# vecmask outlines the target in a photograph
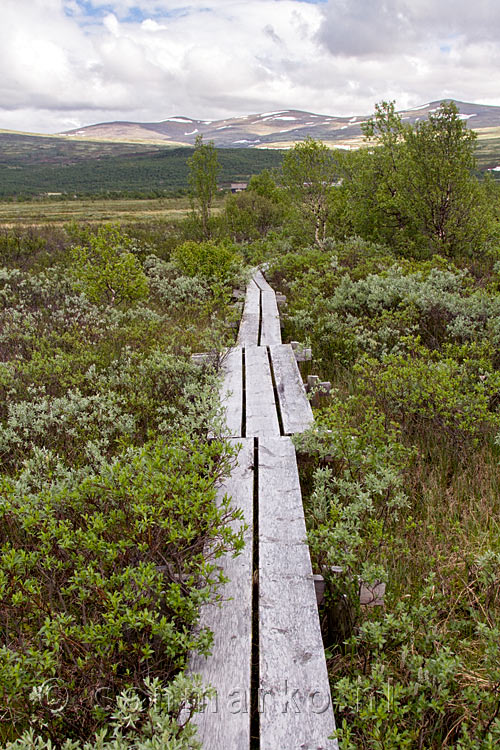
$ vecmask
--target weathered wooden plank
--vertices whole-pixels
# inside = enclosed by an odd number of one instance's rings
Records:
[[[280,317],[274,291],[262,291],[261,296],[262,319],[260,345],[267,346],[281,344],[281,334]]]
[[[242,509],[247,527],[245,534],[245,548],[238,557],[225,556],[221,559],[222,570],[229,580],[221,590],[224,600],[221,606],[207,604],[202,607],[200,625],[210,628],[214,634],[212,654],[207,658],[195,653],[191,658],[189,668],[191,673],[201,673],[204,683],[214,686],[217,695],[209,702],[204,711],[194,716],[203,750],[219,750],[226,748],[233,750],[250,750],[250,689],[251,673],[253,545],[253,527],[254,439],[243,439],[234,442],[242,444],[236,467],[219,492],[219,499],[226,493],[232,496],[234,505]]]
[[[272,286],[268,283],[263,274],[260,268],[253,274],[253,279],[259,288],[263,291],[268,291],[274,293]]]
[[[280,436],[280,431],[267,349],[263,347],[245,347],[246,397],[246,435],[258,437],[267,436]]]
[[[260,320],[260,289],[252,279],[247,287],[244,307],[238,335],[238,345],[257,345],[258,341]]]
[[[259,441],[259,626],[260,680],[260,750],[275,750],[280,747],[289,750],[331,750],[338,748],[337,740],[328,740],[335,726],[308,547],[304,540],[306,535],[299,480],[294,447],[289,438],[264,438]]]
[[[240,346],[229,350],[225,355],[222,364],[223,381],[221,385],[220,394],[221,402],[225,410],[225,418],[226,428],[222,435],[225,437],[240,437],[242,432],[243,390],[243,350]]]
[[[292,347],[288,343],[270,347],[272,363],[280,407],[284,433],[288,435],[302,432],[308,428],[313,421],[313,413],[305,391]]]

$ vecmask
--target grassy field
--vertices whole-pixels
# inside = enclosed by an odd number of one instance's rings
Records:
[[[480,131],[476,147],[476,155],[479,171],[483,171],[494,168],[500,165],[500,128],[488,128]]]
[[[63,201],[45,200],[38,200],[23,202],[0,202],[0,226],[59,224],[76,221],[96,223],[142,221],[148,219],[163,219],[168,220],[185,217],[190,211],[189,198],[178,198],[105,200],[76,199]],[[213,210],[216,214],[220,209],[223,199],[221,195],[217,200]]]

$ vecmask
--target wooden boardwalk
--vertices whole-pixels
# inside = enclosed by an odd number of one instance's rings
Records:
[[[220,563],[229,581],[222,589],[223,605],[205,605],[200,623],[215,632],[211,657],[192,656],[190,668],[215,688],[216,696],[196,718],[203,750],[335,750],[338,742],[328,739],[335,727],[308,546],[296,457],[290,435],[304,431],[314,421],[291,345],[281,343],[281,328],[275,293],[259,270],[248,284],[237,346],[226,355],[221,396],[226,409],[226,436],[241,446],[236,467],[218,494],[231,494],[234,504],[242,509],[247,526],[245,551],[237,557],[226,556]]]

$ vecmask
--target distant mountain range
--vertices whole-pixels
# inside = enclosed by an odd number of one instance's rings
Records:
[[[286,148],[310,136],[338,147],[349,148],[358,146],[362,140],[361,126],[369,116],[341,117],[315,114],[298,110],[281,110],[220,120],[197,120],[182,116],[170,117],[158,123],[141,123],[120,121],[91,125],[57,134],[66,138],[135,143],[152,143],[176,146],[192,146],[198,134],[202,134],[205,140],[212,140],[217,147],[246,148]],[[483,105],[456,101],[461,115],[470,127],[479,132],[480,137],[500,137],[500,107]],[[425,118],[439,107],[441,100],[399,112],[403,120],[413,123]]]
[[[223,183],[245,181],[265,168],[279,168],[285,149],[310,136],[336,147],[348,149],[361,145],[363,141],[361,126],[368,116],[339,117],[309,113],[296,110],[282,110],[214,121],[192,119],[185,117],[171,117],[159,123],[116,122],[93,125],[54,135],[41,135],[0,130],[0,198],[14,195],[131,193],[143,195],[170,193],[186,189],[188,182],[187,162],[197,135],[202,133],[206,141],[212,140],[219,148],[218,158],[222,168],[220,178]],[[477,174],[488,172],[500,182],[500,108],[456,101],[462,118],[480,135],[475,150],[477,161]],[[422,120],[438,108],[440,101],[399,113],[407,123]]]

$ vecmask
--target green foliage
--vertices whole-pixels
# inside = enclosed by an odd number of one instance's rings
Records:
[[[123,451],[110,463],[102,462],[99,473],[74,484],[67,480],[28,496],[20,494],[13,481],[3,483],[3,501],[1,511],[1,626],[4,644],[0,682],[3,706],[8,706],[8,717],[14,725],[38,721],[59,733],[82,736],[95,728],[93,705],[96,689],[105,687],[111,697],[130,684],[141,685],[146,676],[167,677],[184,664],[186,651],[196,648],[205,651],[210,641],[207,632],[196,634],[189,628],[197,620],[199,604],[208,599],[219,576],[212,561],[228,548],[241,545],[241,538],[227,527],[229,520],[241,517],[229,507],[229,498],[217,508],[214,501],[216,481],[228,471],[231,453],[220,443],[205,444],[182,434],[168,443],[163,439]],[[69,689],[65,709],[55,716],[41,712],[29,697],[34,689],[55,676]]]
[[[217,156],[217,152],[212,141],[205,145],[202,135],[197,135],[194,152],[188,160],[190,193],[193,209],[200,223],[202,235],[207,240],[210,236],[210,220],[212,204],[217,191],[217,178],[221,168]]]
[[[3,265],[11,268],[34,269],[39,270],[52,266],[57,259],[62,262],[65,252],[66,238],[63,232],[53,227],[49,229],[29,226],[21,229],[0,229],[0,261]]]
[[[331,397],[316,413],[315,427],[294,440],[301,455],[306,522],[314,572],[322,573],[326,584],[325,601],[320,611],[341,750],[416,748],[493,749],[500,741],[498,699],[500,652],[499,544],[500,482],[498,454],[500,418],[499,299],[495,250],[484,253],[481,261],[458,255],[454,262],[437,254],[427,260],[401,259],[400,250],[353,238],[329,243],[323,250],[312,248],[283,254],[277,245],[270,268],[276,285],[287,294],[287,336],[313,344],[313,371],[334,383]],[[359,604],[360,583],[365,586],[386,584],[384,604],[370,607]]]
[[[370,399],[351,397],[343,403],[337,399],[318,416],[317,423],[313,429],[295,438],[296,447],[301,452],[317,457],[319,464],[313,474],[313,489],[306,508],[309,528],[308,540],[315,565],[325,578],[328,601],[336,607],[334,628],[341,639],[351,632],[355,618],[359,620],[359,575],[366,583],[386,579],[383,564],[389,555],[391,535],[387,527],[401,518],[409,503],[404,490],[403,469],[411,457],[411,452],[402,445],[396,429],[385,427],[383,413],[379,411]]]
[[[347,156],[348,176],[344,188],[349,197],[351,217],[354,228],[365,236],[396,244],[406,254],[414,253],[416,248],[422,254],[437,252],[448,255],[477,252],[492,229],[484,190],[473,175],[475,133],[467,129],[454,103],[444,103],[424,121],[411,125],[403,124],[392,103],[384,102],[376,107],[376,115],[363,126],[366,139],[377,147]]]
[[[150,750],[154,748],[168,750],[200,750],[200,743],[195,739],[196,731],[190,721],[192,715],[203,703],[209,691],[203,688],[199,679],[178,675],[169,685],[163,686],[157,678],[146,678],[142,692],[132,689],[126,689],[117,697],[115,706],[103,690],[100,696],[101,702],[96,704],[96,708],[103,712],[102,697],[105,699],[106,712],[110,719],[109,724],[104,728],[98,731],[92,741],[82,742],[78,740],[66,739],[61,746],[61,750]],[[36,736],[33,730],[28,730],[17,740],[6,744],[3,750],[53,750],[54,746],[51,740],[44,740],[40,735]],[[54,683],[48,683],[46,689],[35,691],[36,699],[42,702],[54,702]],[[52,710],[58,712],[61,706],[56,703]]]
[[[258,174],[253,174],[248,184],[248,190],[262,197],[270,200],[275,203],[279,202],[281,198],[280,192],[275,178],[269,169],[264,169]]]
[[[0,270],[0,452],[2,459],[0,518],[0,736],[17,747],[164,746],[181,750],[198,747],[193,726],[180,717],[179,709],[195,710],[204,693],[199,685],[181,677],[189,651],[210,649],[211,633],[195,629],[201,603],[217,600],[221,576],[216,557],[242,547],[241,513],[232,507],[230,497],[215,504],[216,489],[232,465],[234,451],[227,443],[207,436],[222,433],[218,377],[212,366],[199,367],[190,361],[190,352],[225,346],[231,330],[226,324],[231,279],[222,266],[240,271],[235,252],[216,254],[217,273],[204,275],[180,275],[178,266],[153,254],[147,231],[135,239],[111,226],[96,231],[72,225],[63,233],[18,233],[4,242],[9,265]],[[52,262],[45,248],[57,246]],[[168,697],[170,704],[163,710],[159,703]],[[75,289],[75,268],[81,273]],[[131,265],[119,262],[130,255]]]
[[[258,184],[258,189],[264,192],[258,192],[249,188],[241,193],[229,195],[226,201],[224,212],[224,219],[230,236],[237,242],[248,242],[266,236],[272,229],[276,229],[283,219],[283,206],[278,203],[271,197],[262,193],[267,191],[267,184]]]
[[[282,167],[282,176],[283,184],[292,202],[300,206],[304,214],[314,221],[314,235],[316,244],[321,248],[324,244],[326,237],[326,226],[331,209],[334,187],[339,178],[339,156],[323,144],[308,137],[306,140],[297,144],[285,154]]]
[[[303,253],[289,253],[275,260],[271,267],[278,282],[291,296],[287,329],[291,338],[311,341],[319,359],[328,367],[350,366],[361,352],[381,358],[386,354],[408,353],[410,337],[419,336],[422,343],[431,349],[439,349],[446,341],[464,344],[481,336],[489,350],[488,358],[493,358],[498,338],[496,322],[500,309],[500,298],[495,289],[488,293],[476,285],[472,274],[456,268],[446,259],[436,255],[431,261],[417,264],[413,261],[397,261],[389,249],[357,239],[333,243],[329,252],[318,253],[308,249]]]
[[[455,103],[442,104],[437,112],[430,114],[428,119],[418,123],[414,129],[408,131],[405,140],[410,173],[405,178],[405,198],[410,208],[410,215],[416,234],[428,240],[431,250],[452,255],[459,248],[480,247],[486,238],[488,209],[479,185],[471,176],[475,166],[474,149],[476,134],[467,128],[465,122],[460,118]]]
[[[344,661],[347,674],[336,682],[334,689],[340,723],[341,748],[376,748],[394,750],[403,747],[442,747],[446,745],[462,750],[475,748],[489,750],[497,746],[500,739],[500,722],[498,718],[498,639],[500,634],[494,613],[497,602],[491,596],[491,587],[498,584],[500,571],[498,555],[476,557],[471,563],[469,582],[463,581],[458,593],[438,586],[436,576],[430,575],[415,600],[400,601],[391,611],[366,620],[346,644],[355,658]],[[471,655],[475,651],[483,655],[478,664],[471,663]],[[461,596],[462,607],[450,603],[450,596]]]
[[[148,294],[148,288],[147,279],[137,258],[132,251],[132,246],[130,240],[121,234],[118,228],[108,225],[98,229],[96,234],[90,234],[88,245],[75,247],[74,252],[75,271],[78,279],[78,284],[91,301],[98,303],[105,302],[112,304],[129,303],[146,298]]]
[[[386,356],[381,363],[371,358],[365,359],[360,367],[360,374],[363,380],[363,388],[372,393],[386,414],[399,421],[410,434],[432,432],[433,440],[442,439],[453,443],[457,449],[466,446],[472,439],[476,444],[480,437],[491,433],[498,421],[498,415],[491,411],[491,404],[496,402],[500,394],[500,372],[491,372],[478,375],[477,361],[466,359],[461,363],[451,357],[431,355],[424,347],[410,343],[410,352],[404,355],[398,354]]]
[[[182,273],[189,277],[195,277],[215,281],[228,281],[237,274],[240,258],[237,248],[229,243],[217,243],[209,241],[201,242],[188,241],[177,247],[172,254],[172,259]]]

